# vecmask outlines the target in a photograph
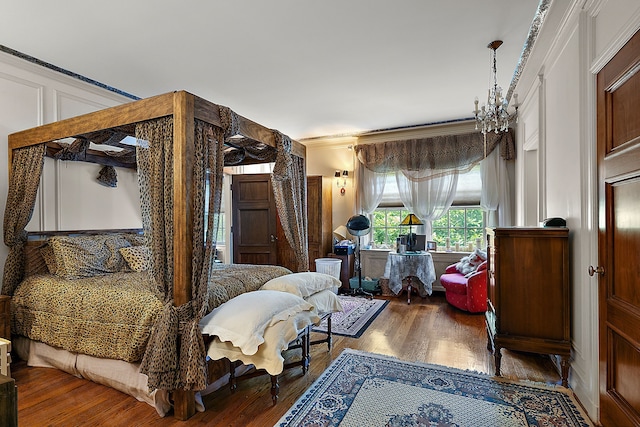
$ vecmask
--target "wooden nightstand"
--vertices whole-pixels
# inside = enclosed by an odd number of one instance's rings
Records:
[[[0,295],[0,338],[3,338],[9,340],[11,339],[10,321],[11,319],[11,311],[10,303],[11,297],[6,295]]]
[[[342,260],[341,266],[340,277],[340,281],[342,282],[342,286],[340,288],[341,293],[350,293],[350,286],[349,279],[353,277],[354,271],[354,254],[350,254],[338,255],[334,253],[329,253],[328,256],[332,258],[337,258]]]

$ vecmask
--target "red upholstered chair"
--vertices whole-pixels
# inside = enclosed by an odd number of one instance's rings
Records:
[[[452,305],[462,310],[474,313],[485,312],[487,308],[487,299],[486,260],[478,266],[475,272],[466,277],[456,269],[456,264],[452,264],[446,268],[445,273],[441,275],[440,280],[442,285],[445,289],[446,300]]]

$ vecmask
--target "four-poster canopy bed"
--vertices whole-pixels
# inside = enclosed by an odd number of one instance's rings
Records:
[[[197,322],[216,306],[244,291],[256,290],[266,280],[290,272],[279,266],[249,274],[256,277],[256,283],[244,284],[247,274],[238,265],[224,271],[214,264],[216,215],[208,215],[206,225],[204,211],[219,212],[223,165],[275,162],[272,179],[278,212],[288,241],[295,251],[299,272],[308,270],[306,207],[305,146],[276,131],[267,128],[224,108],[182,90],[114,107],[15,133],[8,136],[10,183],[4,222],[4,240],[9,249],[3,279],[2,293],[13,296],[19,284],[33,273],[29,238],[25,228],[32,215],[45,155],[56,158],[93,162],[108,166],[138,167],[143,235],[138,235],[150,249],[150,278],[161,301],[141,364],[141,372],[147,375],[150,389],[172,390],[175,417],[185,420],[195,412],[195,391],[204,389],[211,378],[205,378],[205,349]],[[137,234],[115,229],[115,237],[107,238],[109,244],[131,245]],[[116,154],[91,149],[89,142],[116,147]],[[32,315],[23,313],[15,324],[33,323]],[[46,237],[58,234],[80,234],[84,232],[39,232],[34,234]],[[121,142],[126,135],[136,137],[134,146]],[[61,142],[70,138],[74,140],[70,145]],[[207,184],[210,198],[205,200]],[[234,284],[225,285],[227,278]]]

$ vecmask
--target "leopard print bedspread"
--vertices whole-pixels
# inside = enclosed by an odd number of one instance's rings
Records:
[[[28,277],[17,288],[12,299],[12,333],[20,335],[73,352],[104,358],[120,359],[130,362],[141,360],[157,315],[162,309],[162,299],[154,290],[155,286],[146,272],[120,272],[107,275],[68,280],[49,274],[41,274]],[[210,277],[208,288],[208,301],[209,311],[230,299],[245,292],[257,290],[268,280],[292,272],[284,267],[260,265],[235,265],[219,264]]]
[[[131,362],[139,360],[143,355],[148,338],[156,317],[163,307],[161,298],[153,291],[155,287],[147,273],[129,272],[119,272],[113,274],[70,280],[49,274],[30,276],[18,286],[12,299],[12,332],[69,351],[99,357],[119,359]]]
[[[236,264],[217,264],[213,272],[210,277],[208,285],[208,301],[209,303],[207,312],[209,312],[223,303],[243,293],[257,290],[266,282],[276,277],[291,273],[289,269],[280,266],[266,265]]]

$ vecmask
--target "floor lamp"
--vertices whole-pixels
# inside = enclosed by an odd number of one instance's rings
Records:
[[[369,219],[363,215],[354,215],[347,221],[346,228],[350,234],[357,237],[356,258],[355,260],[358,277],[358,287],[352,291],[352,295],[356,296],[358,295],[365,296],[372,298],[372,294],[364,290],[362,286],[361,260],[360,256],[361,240],[360,242],[361,236],[367,235],[371,230],[371,225]]]

